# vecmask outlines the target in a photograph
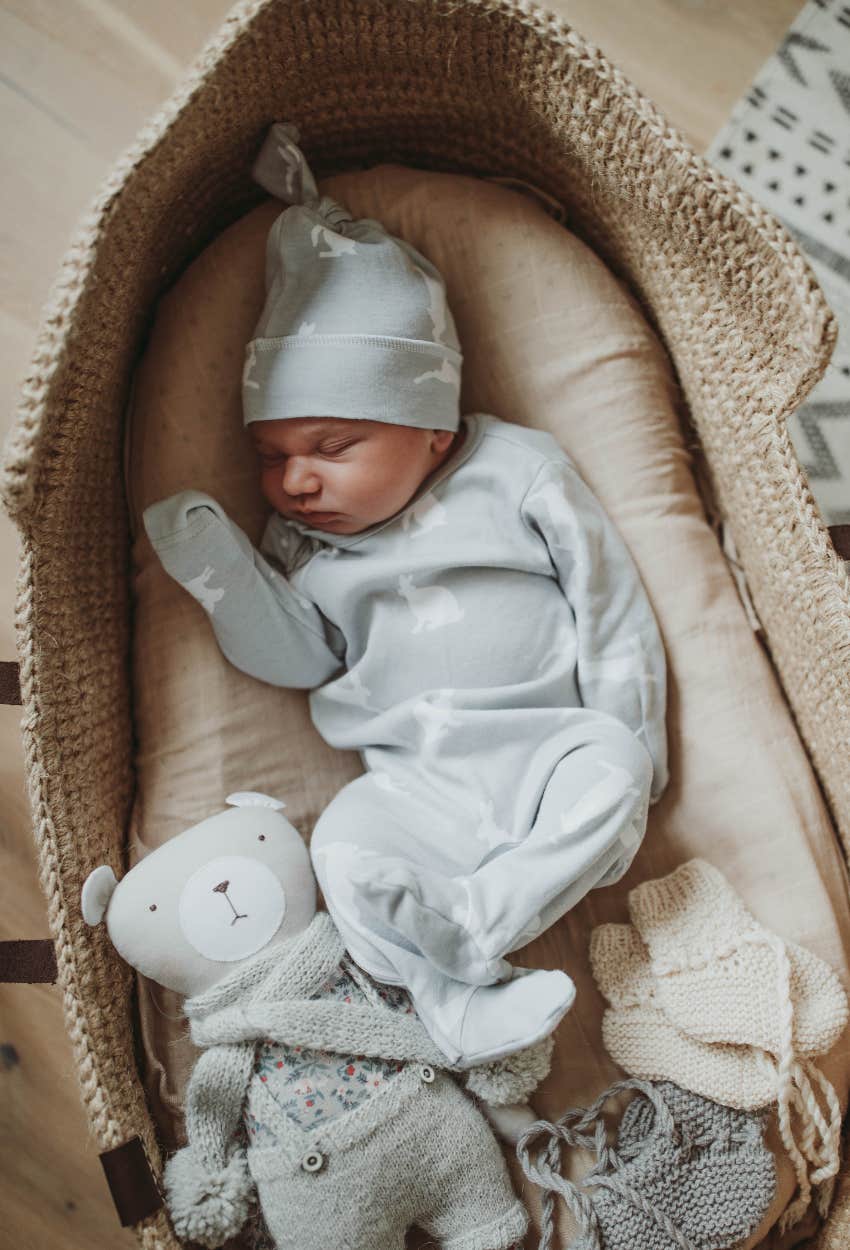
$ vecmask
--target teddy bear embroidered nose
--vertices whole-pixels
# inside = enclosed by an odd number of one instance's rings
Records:
[[[286,909],[286,900],[281,881],[270,867],[252,855],[221,855],[200,865],[184,882],[178,902],[178,921],[184,936],[195,950],[207,959],[224,962],[235,962],[253,954],[273,938],[283,921]],[[250,912],[241,911],[249,899]],[[225,901],[221,902],[210,895],[218,896]]]
[[[213,892],[222,894],[225,898],[233,911],[234,915],[231,921],[231,927],[238,919],[248,919],[247,914],[239,914],[227,892],[230,882],[225,880],[213,887]]]

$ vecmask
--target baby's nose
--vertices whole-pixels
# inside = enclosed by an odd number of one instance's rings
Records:
[[[320,488],[319,478],[310,466],[301,461],[296,457],[291,457],[284,468],[282,486],[285,493],[291,496],[295,496],[307,493],[313,493]]]

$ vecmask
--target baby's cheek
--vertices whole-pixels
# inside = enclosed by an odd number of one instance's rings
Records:
[[[354,507],[367,510],[376,506],[392,488],[392,477],[383,464],[373,458],[338,466],[338,474],[334,484],[340,496],[344,498]]]
[[[280,486],[279,475],[268,471],[260,473],[260,487],[263,495],[266,500],[275,510],[280,511],[283,500],[283,494]]]
[[[418,484],[408,465],[406,473],[403,468],[385,468],[379,473],[373,475],[362,493],[364,505],[368,505],[377,516],[385,517],[391,515],[403,507],[414,493]]]

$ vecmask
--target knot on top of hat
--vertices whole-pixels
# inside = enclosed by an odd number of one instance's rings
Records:
[[[299,134],[298,128],[292,123],[275,122],[270,128],[252,168],[252,177],[272,195],[288,204],[317,204],[320,197],[315,179],[303,153],[298,146]]]
[[[304,205],[313,209],[322,217],[331,230],[354,220],[350,211],[330,196],[320,195],[316,181],[304,154],[298,145],[299,132],[294,123],[277,122],[271,126],[252,168],[252,176],[268,193],[290,205]]]
[[[330,229],[337,229],[341,226],[354,220],[352,214],[342,205],[328,196],[323,196],[316,207]]]

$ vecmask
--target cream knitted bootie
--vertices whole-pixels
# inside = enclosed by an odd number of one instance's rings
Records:
[[[604,1014],[602,1026],[603,1043],[610,1056],[630,1075],[653,1080],[669,1080],[717,1103],[743,1110],[765,1107],[776,1099],[776,1069],[766,1056],[749,1047],[705,1044],[678,1030],[657,1005],[649,955],[638,932],[629,924],[602,924],[592,931],[590,943],[590,963],[598,987],[611,1006]]]
[[[662,879],[646,882],[629,892],[630,917],[649,950],[658,1006],[679,1029],[704,1042],[754,1046],[781,1056],[787,1027],[786,1013],[791,1012],[792,1046],[797,1056],[812,1057],[829,1051],[847,1024],[848,1000],[835,972],[814,954],[771,933],[757,922],[720,872],[707,862],[695,858]]]

